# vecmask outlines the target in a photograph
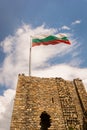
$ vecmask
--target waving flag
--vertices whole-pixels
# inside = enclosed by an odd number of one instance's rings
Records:
[[[36,38],[32,39],[32,47],[42,45],[53,45],[61,43],[70,44],[71,44],[67,37],[64,35],[62,34],[57,35],[59,36],[51,35],[48,36],[44,38],[39,39],[41,38]]]
[[[30,49],[29,62],[29,77],[31,74],[31,48],[35,46],[44,45],[53,45],[61,43],[70,44],[71,44],[67,37],[63,34],[60,34],[56,35],[52,35],[46,36],[43,38],[32,38],[32,43],[30,45]]]

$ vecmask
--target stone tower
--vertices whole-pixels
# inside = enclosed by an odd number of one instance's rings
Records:
[[[18,77],[18,81],[16,93],[16,97],[15,97],[13,110],[11,124],[10,130],[87,130],[87,94],[84,87],[82,82],[80,79],[76,79],[72,81],[67,81],[61,78],[46,78],[30,77],[23,75],[19,75]]]

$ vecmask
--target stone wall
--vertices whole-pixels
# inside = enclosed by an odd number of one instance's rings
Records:
[[[86,118],[87,106],[87,94],[85,90],[81,80],[77,79],[73,81],[67,81],[61,78],[48,78],[30,77],[22,75],[19,75],[18,80],[17,88],[16,92],[16,96],[14,102],[14,106],[12,116],[11,125],[10,130],[84,130],[82,129],[87,130],[86,124],[87,116]],[[50,119],[47,118],[49,117]]]

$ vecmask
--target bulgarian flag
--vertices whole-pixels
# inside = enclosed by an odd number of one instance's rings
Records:
[[[63,34],[60,34],[56,35],[52,35],[46,36],[43,38],[33,38],[32,41],[32,47],[42,45],[53,45],[61,43],[70,44],[71,44],[67,37]]]

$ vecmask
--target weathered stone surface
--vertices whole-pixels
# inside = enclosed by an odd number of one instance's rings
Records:
[[[67,81],[61,78],[48,78],[30,77],[22,75],[19,75],[18,80],[17,88],[16,92],[16,96],[14,102],[14,106],[12,116],[11,125],[10,130],[45,130],[49,129],[50,130],[87,130],[87,94],[85,90],[81,80],[77,79],[76,79],[73,81]],[[50,119],[46,118],[45,120],[41,118],[41,114],[43,113],[47,113],[44,115],[49,115]],[[46,129],[45,126],[48,126],[48,128]],[[49,125],[47,125],[47,119]]]

